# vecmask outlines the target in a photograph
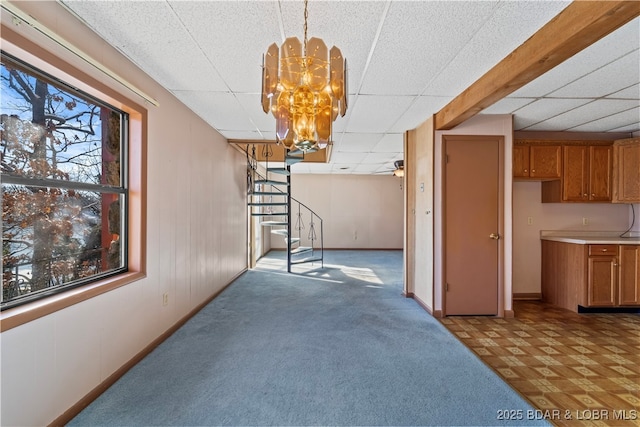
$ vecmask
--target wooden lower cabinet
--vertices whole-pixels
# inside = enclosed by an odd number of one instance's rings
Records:
[[[612,307],[616,305],[617,273],[617,256],[590,256],[588,259],[588,274],[587,297],[587,306],[592,307]]]
[[[622,306],[630,305],[631,306],[636,306],[640,305],[640,245],[620,245],[619,256],[620,272],[619,283],[620,281],[618,300],[618,304]]]
[[[542,240],[542,276],[541,291],[543,301],[576,312],[579,306],[588,307],[629,307],[640,306],[640,245],[588,245]]]

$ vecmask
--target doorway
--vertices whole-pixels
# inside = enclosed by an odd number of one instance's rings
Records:
[[[444,172],[444,299],[445,315],[498,315],[502,277],[502,244],[503,180],[504,137],[498,136],[466,136],[444,135],[443,140]]]

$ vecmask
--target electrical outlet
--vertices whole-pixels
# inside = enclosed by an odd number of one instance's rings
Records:
[[[582,224],[583,226],[587,226],[589,223],[589,219],[587,217],[583,217],[582,220]]]
[[[530,215],[527,219],[527,225],[532,225],[533,223],[533,219]]]
[[[169,299],[169,295],[168,293],[164,293],[163,296],[163,306],[167,306],[168,304]]]

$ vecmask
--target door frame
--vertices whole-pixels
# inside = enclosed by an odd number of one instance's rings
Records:
[[[504,308],[505,296],[505,216],[504,210],[505,164],[505,135],[467,135],[445,134],[442,137],[441,163],[442,177],[441,183],[442,205],[442,280],[440,284],[441,288],[442,302],[442,317],[447,316],[446,307],[447,309],[446,299],[447,295],[446,288],[447,279],[446,274],[446,250],[447,246],[446,235],[447,220],[446,203],[446,146],[449,141],[457,140],[468,141],[472,140],[483,141],[498,141],[498,232],[501,237],[498,241],[498,291],[497,300],[498,308],[497,317],[505,317],[505,312]]]

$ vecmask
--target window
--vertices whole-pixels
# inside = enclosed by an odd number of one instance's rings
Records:
[[[0,107],[0,156],[2,195],[2,292],[0,306],[5,309],[83,285],[127,270],[127,210],[128,197],[126,172],[128,115],[2,52]]]

